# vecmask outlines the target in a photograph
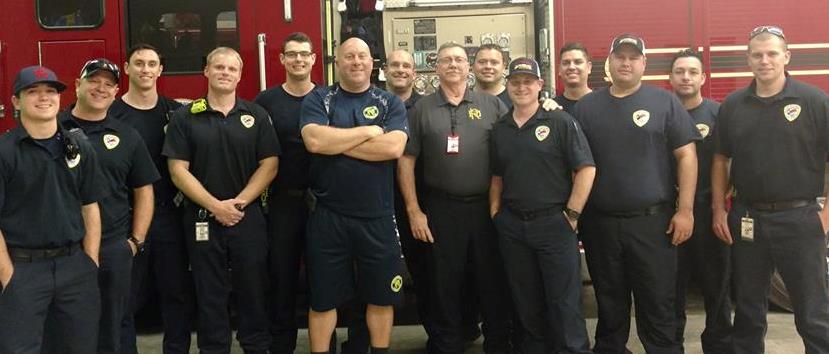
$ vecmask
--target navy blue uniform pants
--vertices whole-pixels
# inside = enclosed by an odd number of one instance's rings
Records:
[[[668,211],[652,215],[629,217],[617,217],[594,213],[585,213],[580,220],[580,232],[585,248],[588,267],[595,290],[598,309],[598,321],[596,331],[594,353],[624,354],[630,330],[630,310],[632,302],[631,295],[635,304],[637,331],[640,340],[648,354],[673,354],[682,352],[676,337],[676,310],[675,305],[677,273],[677,250],[671,243],[671,236],[665,233],[672,216]]]
[[[130,292],[133,256],[132,251],[125,236],[114,236],[101,241],[100,256],[100,266],[98,277],[101,296],[101,312],[98,341],[98,353],[120,353],[121,337],[121,325],[128,303]]]
[[[789,293],[794,312],[796,328],[803,340],[806,353],[829,353],[829,287],[827,283],[826,237],[818,216],[819,206],[815,205],[775,212],[763,212],[750,209],[736,202],[729,216],[729,226],[733,240],[733,273],[736,302],[733,339],[735,353],[764,353],[764,338],[767,328],[768,295],[771,275],[774,269],[778,270]],[[747,215],[754,220],[754,241],[741,240],[741,218]]]
[[[269,293],[270,315],[270,330],[273,340],[270,349],[273,354],[293,353],[296,347],[297,335],[296,306],[300,265],[301,258],[305,248],[305,229],[308,217],[308,212],[302,191],[272,191],[269,201],[268,223],[269,233],[269,272],[271,288]]]
[[[99,255],[100,267],[98,273],[98,284],[100,292],[100,298],[101,310],[99,318],[99,325],[97,353],[102,354],[109,354],[120,353],[121,336],[120,336],[121,324],[127,305],[130,289],[130,283],[133,255],[125,236],[113,236],[101,241]],[[61,340],[56,341],[52,338],[62,338],[51,313],[47,317],[45,330],[47,334],[43,346],[43,354],[52,353],[58,354],[63,353]]]
[[[98,343],[98,328],[101,308],[98,284],[98,269],[92,260],[78,247],[72,254],[54,259],[32,262],[13,262],[15,268],[10,282],[0,295],[0,353],[29,354],[40,354],[44,340],[55,344],[60,348],[60,353],[73,354],[87,354],[96,352]],[[50,326],[54,331],[45,332],[46,317],[49,317]]]
[[[162,346],[164,354],[184,354],[189,352],[196,309],[196,303],[193,291],[193,280],[190,272],[186,246],[182,228],[180,210],[176,208],[159,206],[155,211],[145,244],[145,252],[136,256],[133,261],[131,296],[128,309],[122,323],[122,340],[121,353],[126,354],[137,354],[134,314],[141,309],[147,300],[150,290],[156,293],[160,309],[164,334]]]
[[[500,247],[512,296],[514,307],[523,329],[522,354],[568,353],[591,353],[585,321],[581,311],[581,290],[580,263],[577,238],[560,209],[530,220],[523,220],[504,207],[493,219],[498,233]]]
[[[677,315],[677,339],[681,346],[684,342],[684,332],[686,321],[686,294],[689,281],[693,280],[702,292],[706,316],[705,327],[701,335],[701,340],[703,352],[709,354],[727,354],[732,352],[731,335],[732,328],[731,313],[730,282],[731,276],[730,247],[714,235],[711,223],[712,217],[709,200],[702,203],[697,203],[694,210],[694,229],[692,237],[678,247]]]
[[[472,201],[453,200],[439,195],[427,195],[424,199],[423,208],[429,219],[429,226],[435,241],[426,251],[426,266],[431,285],[429,289],[429,310],[427,331],[429,335],[427,346],[430,354],[447,353],[457,354],[463,352],[462,321],[463,287],[466,283],[467,260],[471,260],[474,277],[475,291],[479,296],[481,313],[483,318],[484,350],[488,353],[509,352],[509,343],[511,311],[509,295],[496,234],[489,213],[489,204],[486,198]]]
[[[237,338],[244,351],[267,351],[271,343],[267,310],[266,292],[268,288],[267,259],[267,234],[265,218],[258,204],[251,204],[245,211],[245,217],[233,227],[222,226],[209,217],[209,239],[205,241],[196,241],[195,236],[196,209],[192,207],[186,208],[184,218],[184,226],[194,281],[196,297],[198,305],[198,346],[202,354],[230,354],[231,332],[229,310],[231,294],[233,291],[239,320]]]

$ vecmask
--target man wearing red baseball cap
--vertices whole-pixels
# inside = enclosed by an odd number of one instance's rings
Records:
[[[56,118],[60,101],[59,93],[67,88],[48,67],[32,66],[19,71],[14,83],[12,102],[20,115],[20,125],[0,138],[0,353],[40,353],[43,341],[61,341],[63,353],[93,354],[96,350],[100,305],[97,278],[100,237],[100,214],[98,210],[100,174],[95,153],[87,142],[70,136],[58,126]],[[48,316],[55,331],[44,334],[44,325]],[[56,338],[44,338],[53,334]]]

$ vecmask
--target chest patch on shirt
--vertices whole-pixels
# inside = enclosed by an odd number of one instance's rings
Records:
[[[786,119],[790,122],[792,122],[798,118],[802,110],[801,106],[797,104],[789,104],[784,107],[783,112]]]
[[[703,139],[707,137],[709,135],[710,131],[710,127],[706,124],[700,123],[701,124],[697,124],[696,127],[698,130]]]
[[[379,111],[378,107],[373,105],[374,106],[365,107],[362,112],[364,117],[367,119],[372,120],[378,117],[379,113]]]
[[[65,158],[66,162],[67,162],[67,166],[71,169],[75,167],[80,163],[81,159],[81,155],[79,152],[73,159]]]
[[[468,118],[471,120],[476,120],[481,119],[482,115],[481,111],[478,109],[473,107],[468,109]]]
[[[539,125],[535,130],[535,135],[536,139],[540,142],[545,140],[549,135],[550,131],[550,127],[543,125]]]
[[[120,142],[120,138],[117,136],[113,134],[106,134],[102,137],[104,145],[108,150],[111,150],[118,146]]]
[[[246,128],[250,128],[254,125],[255,119],[253,116],[245,114],[240,117],[241,124]]]
[[[638,126],[639,127],[643,127],[648,122],[650,117],[650,113],[648,111],[644,110],[638,110],[633,113],[632,117],[634,124]]]

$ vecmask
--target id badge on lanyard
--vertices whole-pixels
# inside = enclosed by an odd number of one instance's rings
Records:
[[[450,108],[450,133],[447,137],[446,153],[449,155],[456,155],[460,153],[460,137],[457,131],[457,126],[458,120],[456,114],[458,107]]]

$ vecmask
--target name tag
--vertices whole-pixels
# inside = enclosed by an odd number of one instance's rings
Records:
[[[741,238],[746,241],[754,241],[754,222],[753,218],[747,217],[741,217]]]
[[[457,135],[449,135],[447,138],[447,148],[446,153],[449,154],[459,154],[459,136]]]
[[[198,242],[205,242],[209,240],[209,222],[195,222],[195,240]]]

